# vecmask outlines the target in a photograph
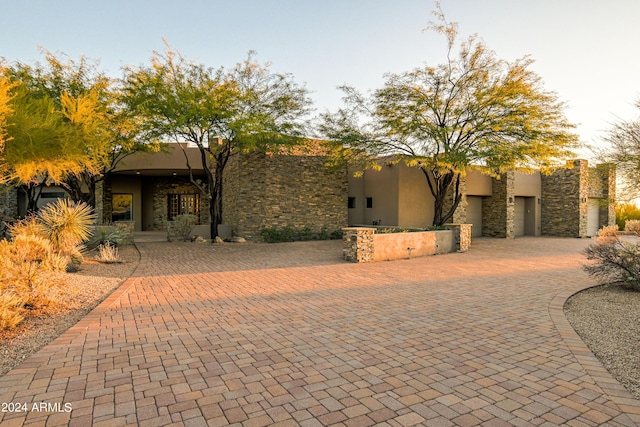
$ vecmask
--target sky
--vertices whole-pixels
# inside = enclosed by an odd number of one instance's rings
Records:
[[[433,19],[434,0],[119,0],[3,0],[0,12],[0,56],[7,62],[31,63],[44,60],[40,47],[58,54],[63,52],[75,60],[82,55],[100,61],[99,68],[112,77],[119,77],[123,66],[147,65],[154,51],[164,51],[164,40],[189,60],[215,68],[230,67],[246,58],[249,51],[256,51],[259,62],[270,62],[273,72],[290,73],[295,81],[309,89],[317,113],[337,110],[341,105],[342,92],[337,87],[347,83],[365,93],[382,87],[385,73],[401,73],[425,65],[439,65],[445,61],[446,42],[442,36],[424,30]],[[448,21],[458,22],[461,39],[476,33],[502,59],[512,61],[527,55],[535,61],[531,67],[542,79],[546,90],[554,91],[567,106],[565,113],[584,143],[603,146],[602,138],[614,122],[636,119],[640,111],[634,104],[640,95],[640,0],[442,0],[441,5]]]

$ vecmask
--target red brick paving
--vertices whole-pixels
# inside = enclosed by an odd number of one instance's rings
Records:
[[[352,264],[341,261],[341,242],[311,242],[287,244],[241,244],[220,246],[170,243],[140,243],[142,261],[134,276],[77,325],[0,379],[0,402],[26,403],[30,409],[34,402],[69,404],[72,410],[0,413],[2,426],[74,425],[279,426],[413,426],[499,426],[508,425],[631,426],[640,424],[640,403],[604,370],[564,319],[561,308],[568,295],[593,283],[581,270],[582,250],[589,241],[576,239],[524,238],[512,240],[478,238],[470,252],[371,264]]]

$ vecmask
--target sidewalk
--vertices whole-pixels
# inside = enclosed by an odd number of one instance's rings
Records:
[[[594,283],[580,269],[584,258],[579,252],[590,242],[578,239],[525,238],[517,239],[477,239],[470,252],[371,264],[352,264],[341,261],[341,241],[282,244],[201,245],[189,243],[139,243],[142,260],[134,276],[77,325],[0,379],[0,402],[26,403],[27,412],[0,412],[1,426],[76,426],[173,425],[304,426],[337,425],[517,426],[524,425],[640,426],[640,403],[607,373],[577,337],[562,315],[562,305],[570,294]],[[34,410],[33,403],[45,402],[44,410]]]

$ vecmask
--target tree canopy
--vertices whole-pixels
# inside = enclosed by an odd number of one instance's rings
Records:
[[[295,83],[290,75],[270,72],[269,64],[261,64],[254,60],[253,53],[232,69],[219,68],[215,69],[189,61],[168,47],[163,53],[155,52],[150,66],[126,69],[123,85],[126,105],[144,124],[145,138],[195,144],[201,152],[201,166],[206,175],[206,182],[201,182],[194,177],[192,172],[195,165],[188,164],[191,181],[209,201],[211,218],[211,236],[217,236],[217,226],[222,222],[222,199],[223,171],[231,155],[244,151],[256,149],[265,149],[279,145],[296,143],[301,135],[303,126],[301,120],[310,104],[306,90]]]
[[[12,114],[7,120],[7,131],[11,141],[6,145],[1,164],[3,181],[26,188],[29,200],[29,209],[35,209],[38,193],[44,185],[61,185],[77,201],[95,202],[95,184],[115,168],[118,162],[133,152],[148,146],[137,138],[136,124],[120,106],[114,82],[98,70],[97,63],[84,57],[74,61],[63,54],[60,58],[45,50],[45,62],[32,65],[17,63],[5,69],[2,76],[14,86],[14,95],[10,103]]]
[[[567,121],[563,113],[564,106],[553,92],[546,91],[539,76],[529,69],[532,61],[528,56],[511,62],[499,59],[476,35],[458,44],[456,24],[447,22],[439,7],[435,14],[437,21],[430,24],[430,29],[447,38],[447,62],[436,66],[426,65],[404,73],[387,75],[383,86],[366,97],[348,85],[344,87],[346,107],[333,114],[324,114],[320,130],[324,136],[338,143],[337,155],[352,161],[364,161],[364,167],[374,167],[381,156],[391,157],[423,171],[434,200],[434,225],[441,225],[451,218],[461,199],[459,188],[460,179],[470,167],[481,166],[489,173],[497,174],[516,167],[549,168],[571,155],[578,142],[577,136],[571,132],[574,126]],[[451,190],[454,204],[445,207],[445,198]]]
[[[7,119],[13,112],[10,102],[13,97],[12,89],[14,88],[15,84],[11,83],[7,77],[4,74],[2,66],[0,64],[0,156],[4,148],[4,144],[7,137]]]

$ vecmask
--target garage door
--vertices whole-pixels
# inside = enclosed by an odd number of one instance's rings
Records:
[[[596,236],[599,229],[600,203],[599,199],[588,199],[587,226],[587,236]]]
[[[526,211],[525,207],[526,205],[524,197],[515,197],[514,236],[525,236],[525,219]]]
[[[467,222],[472,224],[472,237],[480,237],[482,234],[482,197],[478,196],[467,196]]]

